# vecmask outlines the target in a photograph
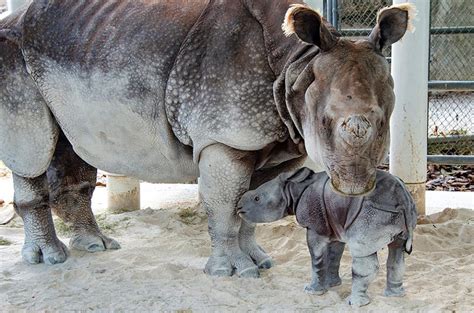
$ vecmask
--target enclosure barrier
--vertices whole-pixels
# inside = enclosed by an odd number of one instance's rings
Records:
[[[430,12],[429,1],[423,0],[413,0],[418,12],[418,16],[413,22],[416,31],[412,33],[407,32],[402,40],[392,45],[392,57],[391,70],[394,81],[394,90],[396,98],[394,110],[391,117],[390,172],[403,180],[414,198],[419,214],[425,214],[425,189],[427,161],[426,157],[427,145],[427,137],[428,69],[429,41],[429,20]],[[395,0],[394,4],[406,2],[403,0]]]
[[[107,208],[110,213],[120,213],[138,210],[140,209],[140,184],[139,180],[132,178],[114,174],[110,173],[107,173]]]

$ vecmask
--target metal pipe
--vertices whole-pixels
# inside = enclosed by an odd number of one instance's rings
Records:
[[[473,165],[474,163],[474,156],[470,155],[465,156],[453,155],[428,155],[427,159],[428,163],[436,164],[451,165]]]
[[[320,10],[319,11],[320,13],[324,15],[324,0],[306,0],[305,2],[311,7],[314,9]]]
[[[466,142],[470,141],[474,142],[474,135],[448,135],[450,136],[436,137],[429,137],[428,139],[428,143],[431,144],[443,144],[456,142],[461,141]]]
[[[7,7],[10,14],[14,12],[26,4],[27,1],[25,0],[7,0]]]
[[[470,34],[474,33],[474,26],[460,26],[458,27],[441,27],[431,28],[430,34],[434,35],[453,34]],[[372,29],[366,28],[354,28],[350,29],[340,29],[339,32],[344,36],[352,37],[356,37],[361,36],[359,37],[367,36],[371,33]]]
[[[332,6],[332,0],[326,0],[326,11],[325,16],[328,22],[332,23],[332,13],[333,15]]]
[[[140,185],[139,180],[132,178],[114,174],[107,173],[107,191],[108,207],[108,211],[112,213],[119,213],[138,210],[140,209]]]
[[[449,81],[433,80],[428,82],[428,87],[430,91],[440,90],[443,91],[473,91],[474,89],[474,81]]]
[[[332,0],[332,19],[331,23],[337,31],[338,29],[339,31],[339,17],[338,12],[339,14],[339,7],[338,0]]]
[[[419,214],[425,214],[425,191],[427,156],[427,135],[428,77],[429,51],[429,28],[430,6],[429,1],[421,0],[410,0],[418,9],[418,17],[413,21],[416,31],[412,33],[406,33],[402,41],[395,43],[392,47],[392,56],[391,71],[394,81],[394,90],[396,98],[395,107],[391,119],[390,172],[399,177],[405,182],[416,203]],[[406,0],[393,0],[394,4],[404,3]]]

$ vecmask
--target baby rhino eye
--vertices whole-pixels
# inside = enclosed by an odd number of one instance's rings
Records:
[[[260,199],[259,196],[255,196],[254,200],[257,202],[259,202]]]

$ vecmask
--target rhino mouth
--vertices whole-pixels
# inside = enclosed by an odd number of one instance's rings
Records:
[[[335,174],[331,174],[330,185],[333,191],[339,194],[346,196],[362,196],[366,195],[370,193],[375,189],[376,185],[376,177],[375,172],[373,174],[367,175],[346,176],[346,177]]]

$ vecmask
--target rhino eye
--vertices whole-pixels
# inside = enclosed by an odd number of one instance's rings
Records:
[[[255,196],[254,200],[257,202],[261,201],[260,200],[259,196]]]

